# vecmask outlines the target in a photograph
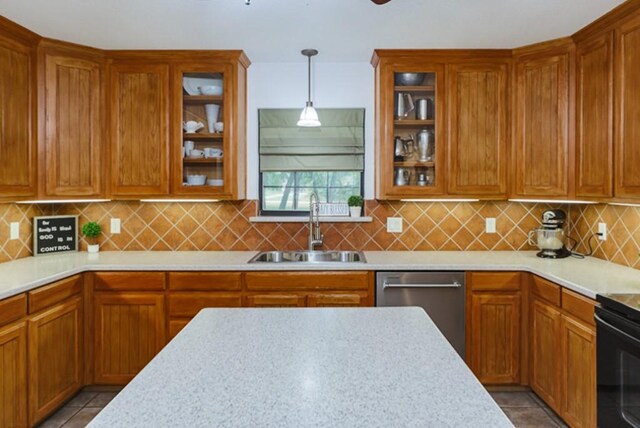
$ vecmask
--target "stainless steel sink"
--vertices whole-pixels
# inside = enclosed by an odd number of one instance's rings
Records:
[[[261,252],[250,260],[249,263],[358,263],[366,263],[363,253],[354,251],[270,251],[266,252]]]

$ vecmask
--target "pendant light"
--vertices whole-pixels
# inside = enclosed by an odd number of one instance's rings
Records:
[[[308,99],[304,108],[297,123],[297,126],[304,127],[317,127],[321,126],[321,122],[319,120],[318,115],[315,109],[311,100],[311,57],[317,55],[318,51],[314,49],[305,49],[301,51],[302,55],[307,56],[308,58]]]

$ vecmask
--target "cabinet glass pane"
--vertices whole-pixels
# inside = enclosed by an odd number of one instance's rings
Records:
[[[183,88],[183,175],[182,180],[184,186],[207,186],[220,187],[224,185],[224,131],[223,74],[215,72],[208,73],[198,72],[188,72],[182,74]]]
[[[394,72],[394,140],[389,144],[393,144],[394,156],[394,173],[393,178],[395,187],[408,186],[418,186],[423,187],[435,185],[436,152],[440,149],[435,138],[436,96],[435,86],[436,72]]]

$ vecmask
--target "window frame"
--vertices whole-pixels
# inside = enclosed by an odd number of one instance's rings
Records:
[[[263,210],[263,206],[262,203],[264,199],[263,172],[262,173],[259,168],[259,216],[267,216],[290,217],[304,217],[309,215],[309,211],[274,210]],[[364,171],[360,171],[360,195],[364,197]],[[302,172],[309,172],[307,171],[299,171]]]

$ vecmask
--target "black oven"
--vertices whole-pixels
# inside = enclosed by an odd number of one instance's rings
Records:
[[[637,302],[631,300],[640,298],[632,295],[613,295],[611,296],[598,296],[598,300],[603,306],[596,308],[597,342],[597,403],[598,427],[640,427],[640,310]]]

